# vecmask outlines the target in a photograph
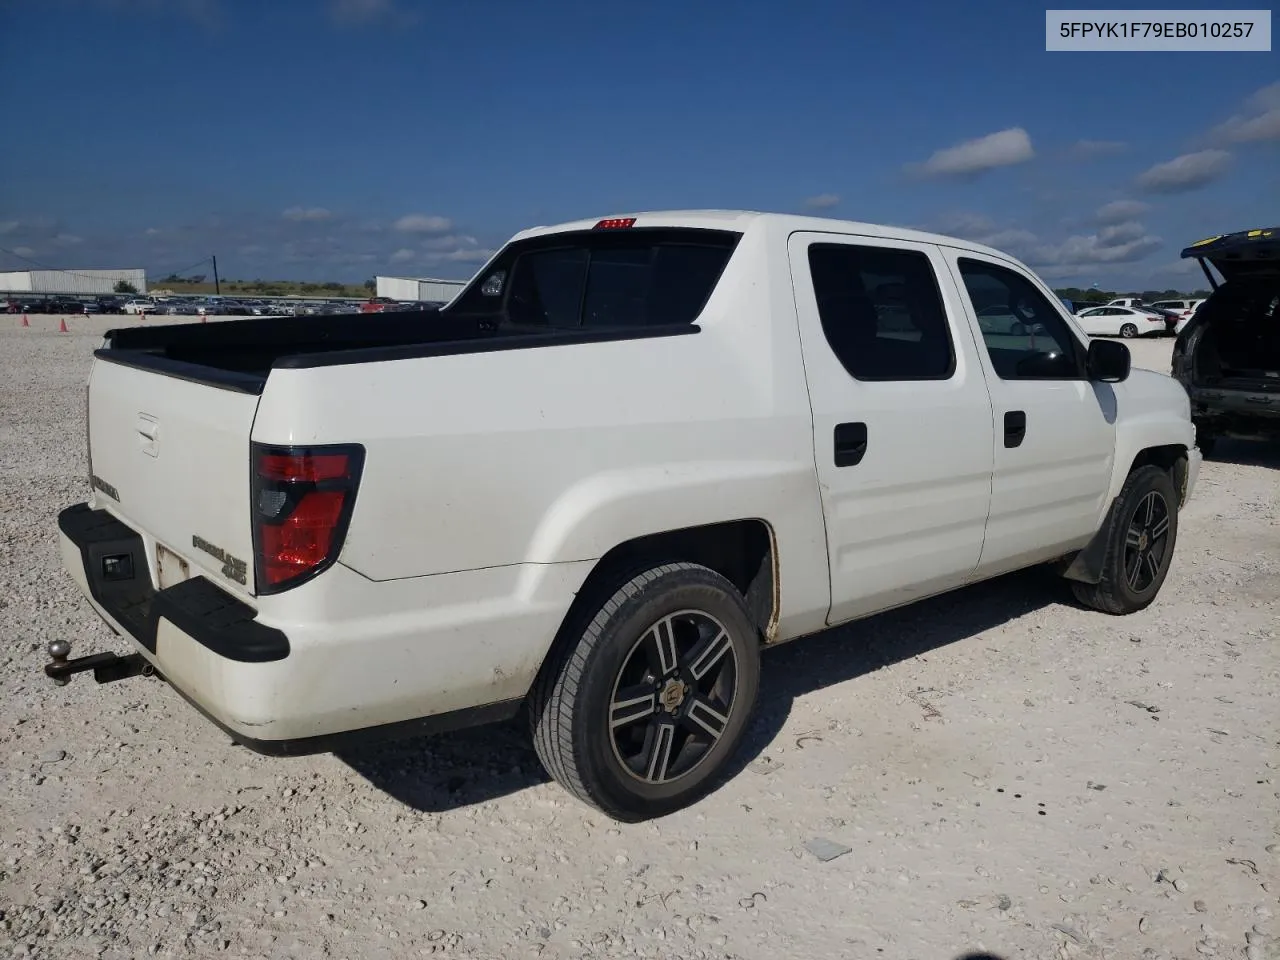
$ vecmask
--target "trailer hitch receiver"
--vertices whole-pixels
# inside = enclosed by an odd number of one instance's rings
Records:
[[[152,676],[155,672],[154,666],[141,655],[136,653],[122,656],[110,652],[93,654],[75,659],[70,659],[71,645],[68,640],[55,640],[48,645],[47,650],[51,659],[45,666],[44,671],[57,685],[66,685],[75,674],[92,670],[95,678],[100,684],[137,676]]]

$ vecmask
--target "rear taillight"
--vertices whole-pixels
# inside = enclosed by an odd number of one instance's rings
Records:
[[[364,449],[358,445],[332,445],[308,447],[281,447],[252,444],[254,529],[257,593],[275,593],[301,584],[328,568],[339,556],[349,523],[363,465]]]

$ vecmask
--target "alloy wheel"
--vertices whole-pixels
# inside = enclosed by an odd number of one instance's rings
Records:
[[[729,631],[719,620],[704,611],[689,609],[666,615],[645,630],[624,659],[615,681],[608,709],[609,738],[616,760],[631,777],[651,785],[668,784],[690,774],[708,755],[727,730],[735,706],[738,684],[738,659]]]
[[[1167,556],[1170,525],[1170,513],[1168,503],[1159,491],[1151,491],[1140,500],[1132,516],[1126,535],[1124,551],[1124,572],[1129,588],[1136,593],[1142,593],[1151,587],[1156,581]]]

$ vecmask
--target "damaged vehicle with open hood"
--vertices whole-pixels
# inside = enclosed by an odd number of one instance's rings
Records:
[[[1226,438],[1280,442],[1280,227],[1235,232],[1204,239],[1182,250],[1181,257],[1197,259],[1214,290],[1178,335],[1173,351],[1172,374],[1188,391],[1197,432],[1197,444],[1204,455],[1210,454],[1217,440]]]

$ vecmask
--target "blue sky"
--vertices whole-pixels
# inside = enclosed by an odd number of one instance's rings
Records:
[[[1052,282],[1118,289],[1201,285],[1198,270],[1176,256],[1184,245],[1209,234],[1280,224],[1280,55],[1273,53],[1046,53],[1043,6],[1002,0],[923,3],[607,3],[391,0],[0,0],[0,80],[7,122],[0,157],[0,249],[0,269],[21,269],[29,262],[68,268],[144,266],[156,277],[215,253],[224,277],[361,280],[378,273],[466,278],[493,248],[524,226],[641,209],[716,207],[818,212],[849,219],[925,227],[990,243],[1027,260]]]

